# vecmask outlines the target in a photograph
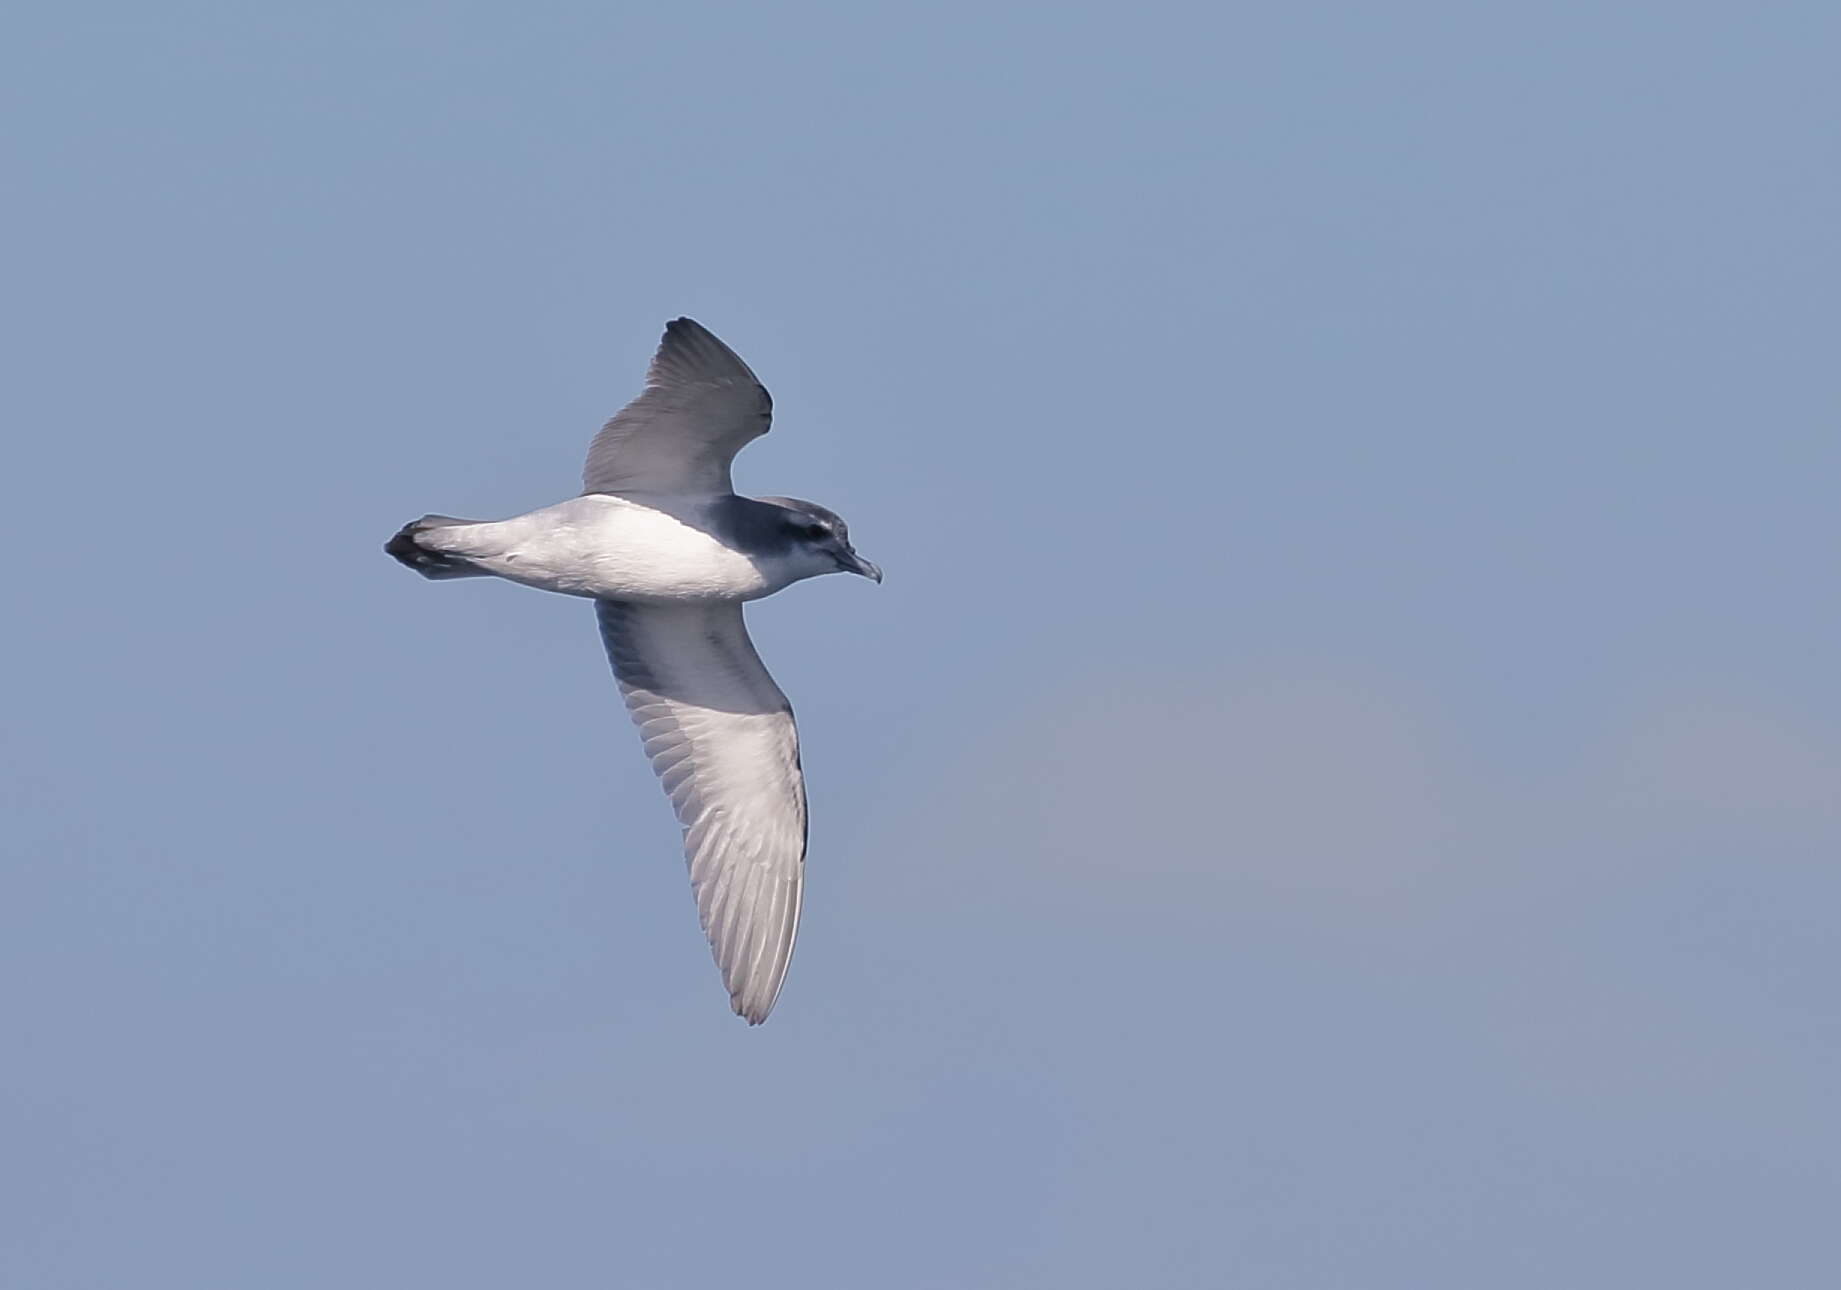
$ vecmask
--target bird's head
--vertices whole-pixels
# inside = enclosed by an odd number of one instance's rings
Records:
[[[785,559],[796,577],[801,579],[839,571],[860,574],[880,584],[883,574],[875,564],[858,555],[850,543],[846,523],[832,511],[807,501],[782,497],[770,497],[758,499],[776,508],[777,535],[786,545]]]

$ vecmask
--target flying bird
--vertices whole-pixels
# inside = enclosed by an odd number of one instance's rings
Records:
[[[684,849],[701,922],[737,1014],[753,1025],[766,1020],[783,985],[798,927],[807,836],[806,799],[792,708],[756,653],[744,623],[742,605],[821,573],[850,572],[881,582],[879,568],[855,552],[842,518],[814,503],[786,497],[746,498],[734,493],[730,465],[741,448],[770,429],[772,399],[747,365],[716,336],[688,317],[668,323],[640,394],[602,428],[589,447],[581,496],[513,518],[487,523],[431,514],[406,525],[387,542],[385,552],[430,580],[495,576],[532,587],[591,599],[616,681],[683,831]]]

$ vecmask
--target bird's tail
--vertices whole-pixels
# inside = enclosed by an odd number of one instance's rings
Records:
[[[439,515],[427,515],[402,527],[385,546],[385,551],[401,563],[427,578],[435,580],[483,576],[490,576],[489,572],[476,566],[464,556],[438,550],[418,539],[429,531],[456,526],[472,525],[474,521]]]

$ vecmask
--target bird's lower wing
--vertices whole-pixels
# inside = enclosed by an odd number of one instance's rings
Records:
[[[684,847],[701,920],[737,1012],[754,1025],[764,1020],[775,1003],[791,957],[800,909],[806,834],[806,806],[794,718],[789,704],[760,661],[745,628],[740,604],[662,606],[596,601],[600,632],[622,693],[684,832]]]

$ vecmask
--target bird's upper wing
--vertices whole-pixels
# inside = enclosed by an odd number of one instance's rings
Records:
[[[739,603],[657,606],[598,601],[596,607],[602,637],[623,695],[684,831],[684,846],[700,917],[737,1013],[754,1025],[764,1020],[775,1003],[791,958],[800,910],[806,834],[806,804],[793,715],[788,702],[762,664],[746,631]]]
[[[590,446],[584,470],[585,492],[731,493],[730,465],[741,448],[770,428],[772,398],[743,361],[718,338],[690,318],[668,322],[661,344],[649,367],[644,391],[606,424]]]

